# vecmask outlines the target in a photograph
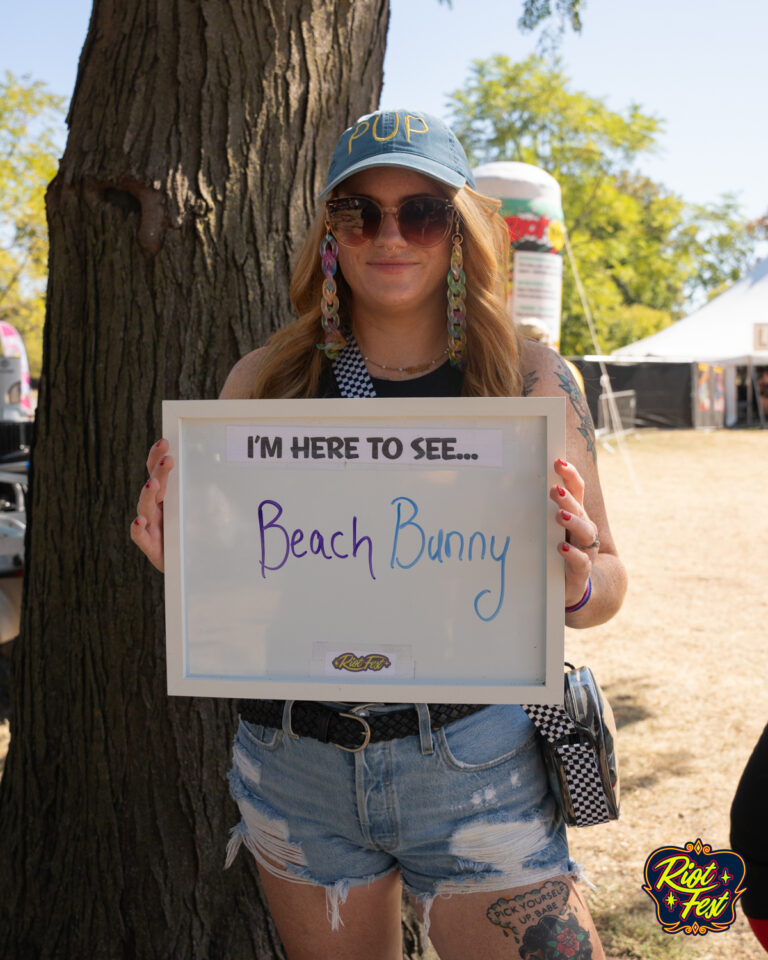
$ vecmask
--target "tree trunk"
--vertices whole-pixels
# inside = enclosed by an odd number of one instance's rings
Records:
[[[290,318],[286,279],[339,131],[379,101],[388,12],[385,0],[95,0],[68,121],[71,130],[59,173],[49,188],[50,272],[43,370],[32,468],[24,615],[12,673],[12,742],[0,795],[0,955],[6,960],[136,958],[249,960],[283,955],[249,858],[241,855],[231,870],[222,872],[228,830],[239,818],[225,783],[235,719],[232,702],[166,696],[162,580],[127,540],[150,440],[159,436],[161,399],[215,397],[234,361]],[[418,952],[418,935],[410,932],[410,949]]]

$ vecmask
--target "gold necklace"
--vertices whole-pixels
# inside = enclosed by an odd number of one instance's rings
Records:
[[[370,363],[382,370],[390,370],[408,374],[415,374],[425,372],[434,366],[444,357],[449,353],[447,346],[438,356],[426,363],[408,366],[401,366],[387,365],[376,361],[363,354],[363,361]]]

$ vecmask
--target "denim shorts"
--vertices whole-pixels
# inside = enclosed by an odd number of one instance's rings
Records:
[[[432,732],[425,705],[415,705],[421,718],[421,735],[374,743],[354,754],[310,738],[293,736],[286,730],[257,726],[241,721],[234,742],[233,767],[229,775],[231,793],[243,818],[233,830],[227,853],[228,867],[243,842],[266,871],[284,879],[325,887],[333,926],[338,927],[339,909],[350,887],[367,884],[399,868],[407,891],[424,905],[426,917],[435,895],[497,890],[534,884],[576,870],[569,857],[564,823],[549,788],[535,729],[520,706],[492,705]],[[365,705],[367,713],[385,712],[405,705]]]

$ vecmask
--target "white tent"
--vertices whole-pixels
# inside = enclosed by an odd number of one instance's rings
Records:
[[[725,368],[726,423],[730,424],[736,422],[736,367],[744,366],[751,381],[753,366],[768,366],[768,257],[759,262],[751,272],[723,293],[692,314],[657,333],[614,351],[614,356],[628,359],[657,358],[668,360],[688,360],[722,364]]]
[[[708,361],[740,360],[745,364],[750,357],[755,364],[768,364],[768,258],[765,258],[745,277],[697,311],[657,333],[614,351],[617,356],[647,356]]]

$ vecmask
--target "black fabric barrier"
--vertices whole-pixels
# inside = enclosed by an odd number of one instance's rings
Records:
[[[22,460],[24,455],[28,456],[33,441],[34,421],[23,421],[19,422],[3,421],[0,424],[0,469],[2,469],[2,460]]]
[[[619,363],[604,360],[613,391],[632,390],[636,392],[636,427],[689,428],[699,425],[694,419],[695,411],[694,400],[698,374],[698,364],[690,362],[653,362]],[[583,375],[586,397],[594,422],[598,420],[598,401],[601,391],[601,370],[598,361],[572,356],[570,359]]]

